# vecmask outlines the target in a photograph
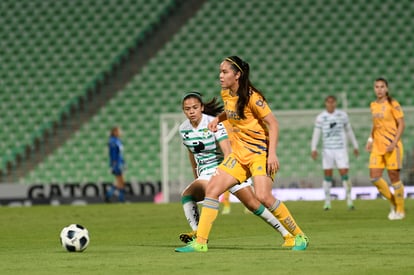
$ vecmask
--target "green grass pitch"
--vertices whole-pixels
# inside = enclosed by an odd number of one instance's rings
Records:
[[[242,205],[233,203],[231,215],[219,216],[211,233],[208,253],[175,253],[174,248],[182,245],[178,239],[178,234],[189,230],[179,203],[165,204],[104,204],[84,206],[42,206],[15,208],[0,207],[0,274],[257,274],[414,274],[414,220],[413,216],[414,200],[406,200],[407,216],[403,221],[387,221],[388,203],[383,200],[366,201],[360,200],[355,202],[356,211],[347,211],[344,201],[334,201],[332,210],[325,213],[322,209],[322,202],[286,202],[297,221],[310,238],[311,243],[307,251],[292,251],[281,248],[282,238],[260,219],[251,214],[244,214]],[[62,228],[71,223],[78,223],[87,227],[91,237],[91,244],[83,253],[70,253],[64,251],[59,242],[59,233]]]

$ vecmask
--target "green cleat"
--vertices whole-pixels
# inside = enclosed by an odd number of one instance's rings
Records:
[[[305,250],[307,247],[309,243],[309,240],[307,236],[303,235],[297,235],[295,238],[295,244],[292,249],[293,250],[297,251],[301,250]]]
[[[182,253],[191,252],[206,252],[208,251],[208,247],[207,244],[201,244],[197,243],[195,240],[190,242],[186,246],[177,248],[176,247],[175,252],[184,252]]]

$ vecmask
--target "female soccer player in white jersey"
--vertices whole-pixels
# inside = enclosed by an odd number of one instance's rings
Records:
[[[330,191],[332,184],[333,168],[338,168],[341,178],[344,189],[345,187],[346,195],[347,205],[350,210],[354,209],[353,202],[351,196],[351,191],[352,185],[349,179],[348,173],[349,169],[349,161],[347,149],[347,136],[354,147],[354,155],[358,157],[358,144],[351,126],[347,113],[341,110],[336,109],[336,97],[332,95],[326,97],[325,102],[326,109],[316,117],[311,144],[311,156],[315,161],[318,155],[317,147],[321,133],[322,133],[322,164],[324,172],[324,179],[322,185],[324,190],[325,196],[324,210],[331,210]]]
[[[191,92],[184,95],[182,102],[183,111],[187,118],[179,127],[179,132],[182,139],[183,143],[188,149],[189,159],[192,166],[195,179],[192,183],[188,185],[182,193],[182,202],[184,213],[193,232],[180,234],[180,240],[187,243],[193,240],[196,236],[199,219],[199,211],[197,206],[197,202],[202,201],[205,195],[205,191],[209,180],[216,172],[216,168],[231,151],[231,148],[226,129],[222,123],[218,125],[218,131],[214,133],[208,130],[208,123],[212,121],[216,115],[222,111],[223,107],[219,105],[215,98],[209,102],[204,103],[200,94],[196,92]],[[294,245],[294,238],[280,223],[274,215],[257,200],[251,188],[251,181],[246,181],[241,184],[230,188],[230,192],[236,196],[250,211],[259,216],[274,228],[278,230],[285,240],[283,247],[290,247]]]

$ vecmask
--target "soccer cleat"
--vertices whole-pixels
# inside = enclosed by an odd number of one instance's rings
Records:
[[[355,209],[354,205],[348,205],[348,210],[355,210]]]
[[[230,206],[224,206],[221,213],[223,215],[230,214],[231,210]]]
[[[208,247],[207,244],[199,244],[194,240],[190,242],[186,245],[187,246],[177,248],[176,247],[175,252],[180,252],[184,253],[193,252],[206,252],[208,251]]]
[[[327,211],[331,209],[331,205],[327,203],[324,205],[324,210]]]
[[[305,250],[307,247],[309,243],[309,240],[307,236],[303,235],[296,235],[295,240],[295,244],[292,248],[292,250],[298,251],[301,250]]]
[[[179,239],[183,242],[185,243],[189,243],[195,239],[196,237],[197,231],[193,231],[189,233],[182,233],[179,235]]]
[[[289,234],[283,237],[284,239],[284,244],[283,242],[282,247],[289,248],[294,247],[295,245],[295,237],[293,235]]]
[[[388,215],[388,219],[390,220],[394,220],[395,215],[396,211],[395,213],[395,207],[393,206],[391,206],[391,209],[389,214]]]
[[[405,218],[405,213],[397,212],[394,211],[391,215],[391,212],[388,217],[391,220],[401,220]]]

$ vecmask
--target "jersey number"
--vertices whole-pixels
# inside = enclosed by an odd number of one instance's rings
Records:
[[[228,168],[233,169],[237,162],[237,160],[231,157],[228,157],[226,161],[223,165]]]

